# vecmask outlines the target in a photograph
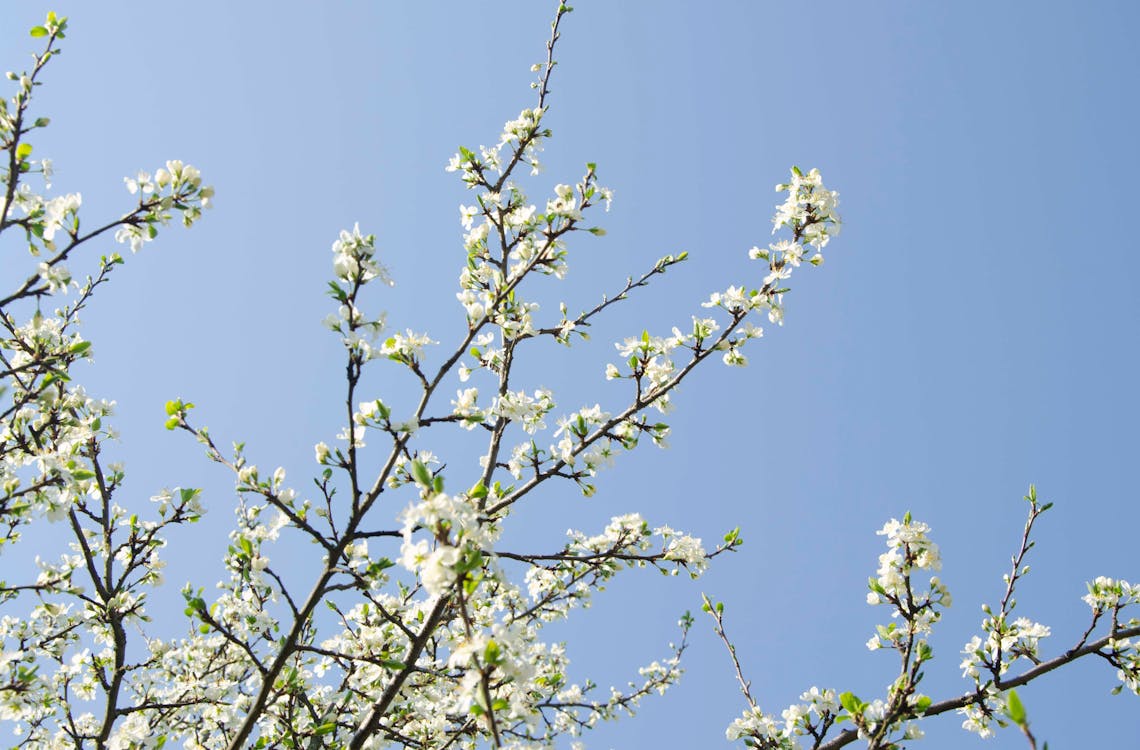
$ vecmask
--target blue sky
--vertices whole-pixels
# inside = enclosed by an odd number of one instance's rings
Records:
[[[777,712],[813,684],[874,696],[892,679],[892,659],[863,645],[885,613],[864,605],[865,584],[882,550],[875,529],[908,510],[933,526],[955,602],[936,634],[927,683],[935,698],[963,692],[958,650],[979,628],[982,601],[995,603],[1024,519],[1022,496],[1031,482],[1057,506],[1042,519],[1017,613],[1053,626],[1048,655],[1067,650],[1088,622],[1083,582],[1099,575],[1139,579],[1133,478],[1140,413],[1133,185],[1140,167],[1135,86],[1140,57],[1132,37],[1140,12],[1133,3],[786,3],[584,2],[567,18],[554,81],[544,173],[529,184],[534,198],[578,177],[589,160],[616,195],[605,238],[576,241],[564,294],[572,308],[584,306],[667,253],[688,250],[692,260],[594,330],[591,344],[529,364],[530,387],[550,386],[567,409],[621,395],[600,376],[616,339],[685,322],[711,291],[757,276],[746,249],[768,241],[776,185],[792,164],[820,168],[829,187],[841,192],[845,226],[822,267],[796,274],[783,328],[770,327],[743,371],[710,366],[678,394],[670,450],[643,447],[600,478],[598,495],[586,501],[569,491],[544,496],[519,515],[515,538],[556,548],[566,526],[598,530],[610,516],[633,511],[712,540],[739,524],[747,544],[696,583],[631,573],[563,632],[579,671],[605,685],[634,677],[637,666],[664,655],[679,613],[699,608],[701,590],[728,602],[729,624],[762,705]],[[462,255],[457,205],[471,197],[443,168],[455,148],[493,142],[503,123],[532,101],[529,66],[540,59],[553,3],[223,3],[19,4],[0,23],[0,60],[15,69],[33,45],[23,32],[50,7],[72,18],[64,55],[49,68],[38,107],[54,121],[34,145],[57,163],[56,190],[83,192],[87,221],[120,213],[128,204],[121,177],[177,157],[197,165],[217,190],[217,207],[189,232],[171,231],[131,261],[85,319],[98,359],[82,376],[94,393],[117,400],[131,495],[139,503],[165,485],[205,486],[213,512],[205,526],[171,542],[170,603],[184,579],[206,584],[230,518],[231,482],[191,441],[162,430],[164,400],[186,397],[221,441],[244,440],[259,466],[285,465],[299,486],[312,467],[312,445],[339,430],[342,366],[339,344],[322,327],[332,239],[355,222],[376,236],[398,285],[376,300],[393,323],[451,341],[464,319],[454,296]],[[589,748],[716,747],[742,706],[723,651],[699,619],[683,684],[630,719],[587,736]],[[1121,747],[1140,735],[1140,702],[1109,694],[1114,670],[1088,662],[1042,680],[1022,692],[1036,734],[1056,747]],[[926,723],[926,748],[957,748],[979,743],[948,716]],[[394,371],[373,385],[387,399],[403,387]],[[1023,737],[1006,730],[988,748],[1024,748]]]

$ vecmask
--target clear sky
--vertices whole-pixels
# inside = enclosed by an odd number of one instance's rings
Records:
[[[699,608],[701,590],[728,603],[728,624],[763,708],[777,712],[812,685],[881,696],[895,663],[863,645],[886,613],[863,602],[883,542],[873,531],[908,510],[932,525],[955,601],[933,639],[936,655],[924,683],[936,699],[966,691],[958,651],[979,628],[982,602],[996,603],[1024,518],[1023,495],[1031,482],[1057,506],[1042,519],[1017,613],[1053,626],[1045,654],[1066,651],[1088,622],[1083,583],[1099,574],[1140,580],[1135,490],[1140,256],[1134,236],[1140,7],[1133,3],[581,2],[566,22],[554,82],[545,173],[529,184],[534,198],[578,177],[589,160],[616,195],[605,238],[575,241],[565,297],[581,308],[667,253],[688,250],[692,260],[595,330],[593,344],[530,366],[531,387],[550,386],[568,410],[622,393],[601,378],[615,339],[686,322],[712,290],[757,279],[746,249],[768,241],[776,185],[792,164],[820,168],[828,186],[841,192],[845,226],[820,269],[801,269],[786,300],[787,322],[752,348],[749,369],[709,368],[686,383],[676,400],[671,449],[643,447],[600,478],[598,496],[547,495],[519,516],[514,539],[553,549],[567,526],[597,530],[609,516],[634,511],[713,541],[738,524],[747,543],[697,583],[630,573],[557,636],[568,638],[579,678],[620,685],[665,651],[681,612]],[[141,503],[162,486],[205,486],[210,521],[171,542],[168,602],[176,614],[182,581],[214,581],[233,504],[230,479],[187,438],[163,431],[162,402],[181,395],[221,442],[243,439],[259,466],[285,465],[299,487],[312,465],[312,445],[338,431],[343,367],[339,344],[319,323],[331,308],[323,292],[336,232],[355,223],[375,234],[398,285],[379,300],[392,322],[450,342],[464,322],[454,294],[463,257],[457,206],[471,197],[443,167],[458,147],[492,143],[503,123],[532,102],[530,64],[539,61],[554,3],[105,2],[8,4],[0,17],[0,61],[16,69],[35,46],[24,32],[50,7],[72,18],[63,56],[51,64],[37,107],[54,121],[34,145],[57,163],[56,190],[82,192],[88,222],[126,209],[122,176],[178,157],[197,165],[217,190],[216,208],[189,232],[171,230],[131,261],[85,318],[98,360],[80,375],[94,393],[117,400],[131,500]],[[723,650],[698,619],[682,685],[629,719],[585,738],[595,748],[724,747],[723,729],[743,709]],[[1070,667],[1021,691],[1036,735],[1056,747],[1133,747],[1140,736],[1140,700],[1109,694],[1115,670],[1092,662]],[[924,724],[931,750],[978,745],[948,715]],[[1025,748],[1016,731],[1005,731],[988,748]],[[394,369],[375,395],[399,394],[403,376]]]

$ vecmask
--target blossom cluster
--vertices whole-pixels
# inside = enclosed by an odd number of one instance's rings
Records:
[[[1125,607],[1132,605],[1140,605],[1140,585],[1135,585],[1123,580],[1101,576],[1087,584],[1088,594],[1081,598],[1093,609],[1094,615],[1110,611],[1118,612]]]
[[[800,747],[797,737],[811,735],[820,736],[826,727],[830,725],[842,711],[836,692],[830,689],[822,690],[814,686],[799,696],[800,703],[792,704],[781,712],[781,722],[773,715],[767,714],[755,706],[751,707],[729,725],[725,732],[726,739],[730,741],[744,739],[749,746],[768,750],[792,750]],[[882,705],[866,710],[865,715],[873,715]]]
[[[461,495],[453,496],[443,493],[432,493],[422,501],[408,507],[401,516],[403,541],[400,562],[408,570],[416,575],[430,596],[440,596],[456,582],[464,572],[480,564],[482,550],[491,548],[499,532],[494,525],[480,522],[477,510],[468,497]],[[413,541],[416,529],[425,529],[431,537]]]
[[[389,343],[377,344],[379,338],[386,328],[386,315],[382,313],[372,316],[366,315],[359,305],[359,294],[367,283],[377,280],[390,287],[395,283],[385,266],[377,259],[374,234],[361,234],[358,222],[351,231],[343,229],[332,245],[334,279],[328,282],[329,293],[339,304],[336,312],[327,316],[324,321],[325,327],[340,334],[343,345],[361,361],[383,356],[390,357],[394,353]]]
[[[166,161],[165,167],[156,170],[153,176],[148,172],[140,171],[133,177],[123,178],[129,193],[139,196],[138,207],[130,214],[124,217],[115,237],[117,242],[129,244],[132,252],[137,252],[144,244],[158,236],[158,227],[168,224],[177,211],[184,226],[191,227],[201,216],[203,210],[212,206],[214,188],[202,184],[200,170],[179,160]]]
[[[928,536],[930,529],[927,524],[914,521],[907,513],[902,522],[892,518],[876,533],[887,538],[887,551],[880,555],[877,577],[870,579],[866,603],[873,605],[887,603],[893,607],[892,618],[903,620],[904,626],[900,628],[893,623],[879,627],[867,645],[872,650],[885,647],[897,648],[915,635],[929,635],[935,622],[940,619],[939,607],[949,607],[952,600],[949,592],[938,576],[929,576],[929,590],[921,592],[913,575],[918,571],[938,571],[941,567],[941,559],[938,547]]]

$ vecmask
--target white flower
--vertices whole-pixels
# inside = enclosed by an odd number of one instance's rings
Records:
[[[478,206],[467,206],[461,204],[459,208],[461,217],[461,223],[465,230],[471,230],[475,216],[480,212]]]

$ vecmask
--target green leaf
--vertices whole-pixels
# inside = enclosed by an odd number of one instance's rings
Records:
[[[501,649],[495,640],[489,639],[485,647],[483,656],[485,664],[497,664],[501,658]]]
[[[33,145],[23,142],[18,145],[16,152],[17,159],[22,160],[26,159],[33,151]]]
[[[411,472],[414,479],[419,485],[429,489],[433,488],[433,479],[431,473],[422,462],[417,459],[412,462]]]
[[[1022,727],[1026,727],[1026,713],[1023,705],[1015,690],[1011,689],[1007,695],[1007,708],[1006,712],[1011,721]]]
[[[861,713],[861,702],[852,692],[846,692],[841,694],[839,699],[841,704],[850,714],[855,715]]]
[[[380,558],[380,559],[372,562],[369,566],[367,570],[368,575],[373,576],[379,575],[384,570],[395,565],[394,562],[387,558]]]
[[[33,26],[29,31],[30,36],[35,37],[40,37],[47,36],[49,32],[44,26]]]
[[[313,734],[319,736],[328,734],[336,730],[336,724],[332,722],[328,722],[318,726],[313,729]]]

